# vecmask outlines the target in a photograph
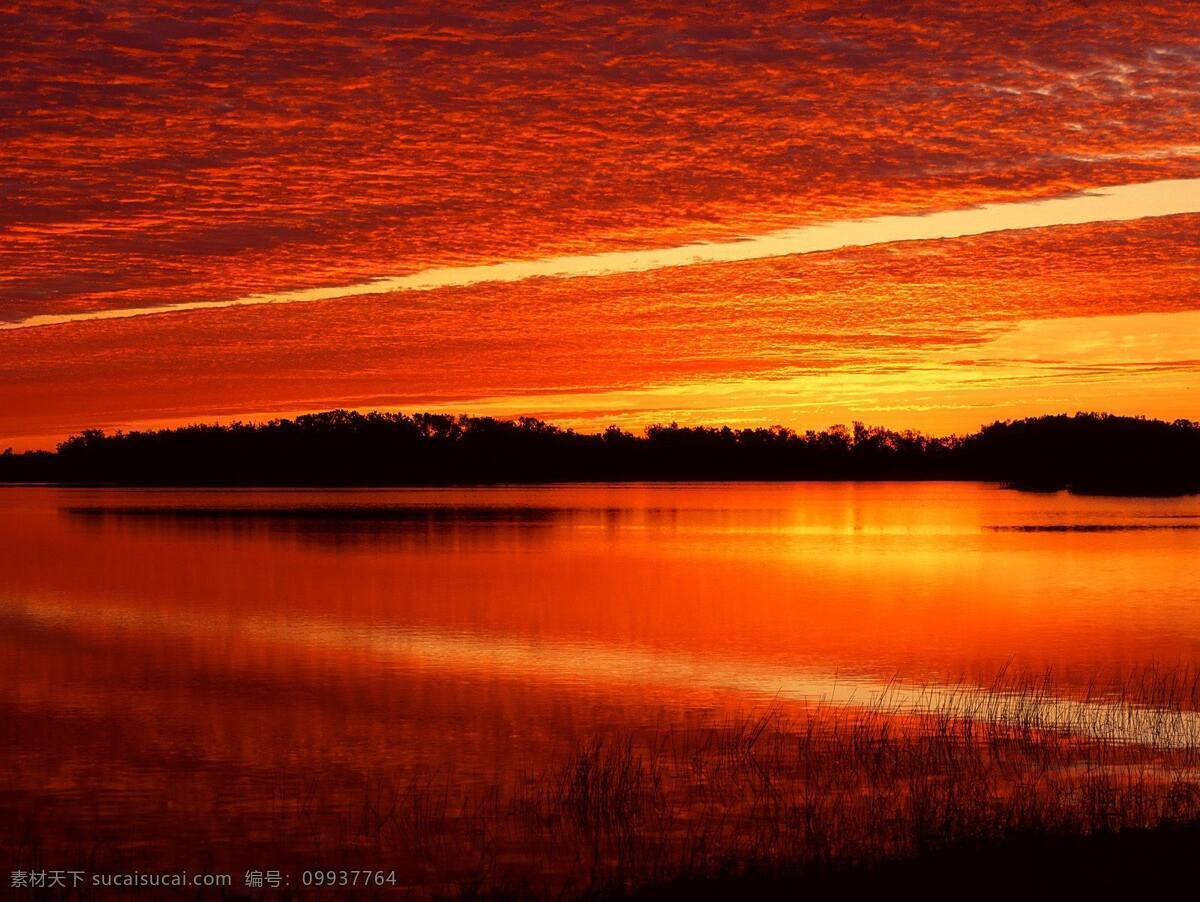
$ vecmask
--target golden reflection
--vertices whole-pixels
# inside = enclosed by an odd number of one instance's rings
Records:
[[[515,793],[577,743],[623,731],[689,730],[757,706],[902,714],[950,710],[1004,730],[1038,727],[1119,745],[1150,736],[1159,755],[1197,743],[1196,715],[1121,703],[1091,690],[1139,666],[1192,662],[1200,652],[1200,592],[1194,578],[1200,499],[1130,500],[1020,494],[984,484],[650,485],[390,491],[203,491],[10,488],[0,495],[0,728],[6,737],[10,809],[64,813],[39,825],[40,835],[59,845],[82,833],[110,843],[134,835],[167,865],[206,848],[226,857],[278,855],[279,824],[297,825],[290,807],[319,792],[328,807],[309,836],[331,837],[382,773],[407,784],[429,773],[473,798]],[[1006,663],[1017,672],[1054,667],[1058,692],[983,691]]]

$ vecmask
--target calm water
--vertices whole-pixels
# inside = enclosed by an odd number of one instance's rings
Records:
[[[1,818],[47,843],[119,848],[176,866],[271,854],[272,828],[264,803],[310,781],[345,787],[379,772],[437,775],[455,786],[481,788],[505,781],[579,738],[643,724],[685,724],[724,710],[829,693],[831,686],[874,686],[897,675],[937,683],[990,679],[999,668],[1053,668],[1061,682],[1078,684],[1152,663],[1170,666],[1200,662],[1200,500],[1093,499],[1011,492],[972,484],[845,484],[625,486],[363,491],[162,491],[0,488],[0,654]]]

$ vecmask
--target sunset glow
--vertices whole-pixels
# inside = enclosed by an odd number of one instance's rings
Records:
[[[658,269],[724,262],[741,262],[898,242],[942,240],[997,232],[1099,222],[1113,222],[1200,212],[1200,178],[1121,186],[1061,198],[982,205],[978,208],[840,222],[830,222],[742,237],[735,242],[714,242],[656,249],[612,251],[597,254],[435,269],[356,284],[250,296],[228,300],[198,301],[129,308],[116,307],[86,312],[36,315],[0,325],[0,329],[13,329],[149,315],[270,304],[300,303],[373,295],[463,287],[489,283],[519,282],[541,278],[573,278],[644,272]]]
[[[1188,4],[953,3],[687,4],[643,13],[620,4],[466,5],[266,4],[115,6],[99,16],[74,3],[0,7],[5,127],[0,134],[0,449],[50,447],[73,431],[268,417],[334,407],[534,415],[588,430],[666,421],[819,427],[853,420],[943,432],[971,430],[994,419],[1084,409],[1197,419],[1200,324],[1200,12]]]

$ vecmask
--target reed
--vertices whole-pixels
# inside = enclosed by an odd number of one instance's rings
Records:
[[[1012,836],[1087,837],[1164,825],[1200,825],[1200,737],[1196,674],[1188,669],[1144,668],[1111,680],[1059,685],[1051,673],[1000,674],[987,685],[929,686],[896,683],[861,706],[773,702],[678,728],[646,726],[589,737],[502,780],[457,781],[444,774],[407,772],[380,764],[353,785],[281,781],[266,804],[270,844],[292,857],[279,865],[300,868],[314,862],[386,862],[415,897],[576,898],[621,896],[652,886],[689,885],[767,871],[799,880],[834,869],[868,869],[889,861],[929,858],[966,843],[993,843]],[[17,838],[29,856],[47,854],[30,826],[24,823]]]

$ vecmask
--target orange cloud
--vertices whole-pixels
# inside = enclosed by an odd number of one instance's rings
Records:
[[[1192,3],[927,3],[902,8],[887,2],[673,4],[657,9],[626,4],[465,2],[452,8],[402,3],[167,3],[149,7],[61,2],[0,6],[0,110],[0,321],[337,286],[440,267],[732,239],[805,224],[1057,195],[1092,187],[1200,176],[1195,126],[1200,109],[1200,13]],[[491,286],[282,310],[263,308],[3,335],[0,380],[0,435],[45,438],[84,426],[354,403],[441,402],[621,390],[856,365],[891,371],[913,349],[976,344],[1017,319],[1195,308],[1195,221],[1162,222],[870,250],[551,285]]]

